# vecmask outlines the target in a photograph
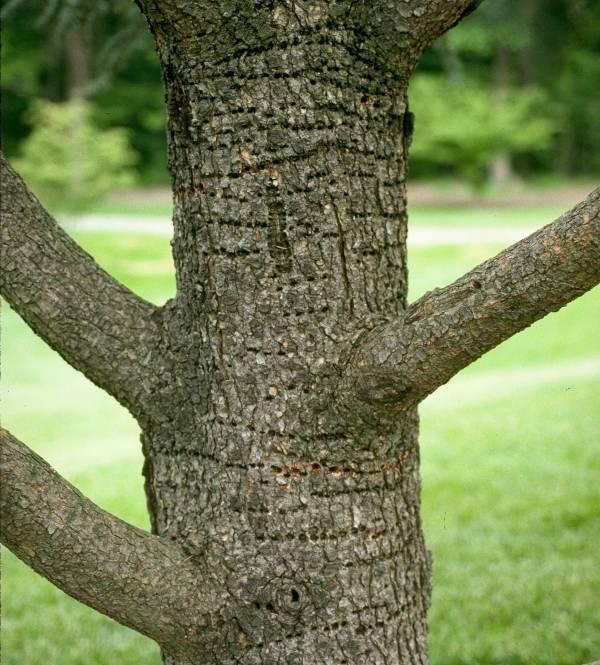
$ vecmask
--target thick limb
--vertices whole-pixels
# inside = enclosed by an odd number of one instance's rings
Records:
[[[205,570],[174,543],[136,528],[107,513],[91,502],[57,473],[42,459],[4,429],[0,429],[0,455],[2,473],[0,539],[14,554],[69,595],[110,617],[152,638],[164,647],[173,649],[199,639],[205,627],[203,621],[218,605]]]
[[[37,334],[41,337],[67,361],[137,414],[142,411],[154,377],[159,371],[160,309],[141,299],[109,275],[61,229],[0,154],[2,240],[0,292]]]
[[[375,423],[393,422],[396,412],[415,405],[465,367],[494,347],[547,314],[557,310],[598,284],[600,280],[600,187],[581,203],[555,221],[485,262],[448,286],[428,293],[408,307],[403,315],[370,331],[355,347],[345,373],[344,384],[350,397],[343,404]]]

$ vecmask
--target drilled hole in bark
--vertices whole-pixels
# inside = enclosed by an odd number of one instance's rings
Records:
[[[476,280],[474,280],[472,284],[475,289],[481,289],[482,287],[482,285],[480,281]]]
[[[274,612],[275,610],[273,604],[270,602],[268,602],[266,606],[266,609],[269,611]]]
[[[298,591],[295,589],[291,589],[291,602],[294,603],[298,603],[300,599],[300,595]]]
[[[260,609],[260,607],[261,607],[259,602],[255,601],[254,604],[254,605],[256,609]]]

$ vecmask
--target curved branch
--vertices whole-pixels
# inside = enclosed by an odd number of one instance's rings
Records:
[[[133,411],[139,413],[144,403],[144,393],[155,372],[151,366],[157,358],[156,348],[160,337],[159,308],[141,299],[101,269],[92,258],[71,239],[49,215],[0,153],[1,205],[1,220],[2,224],[0,292],[36,333],[71,364]]]
[[[355,347],[345,373],[343,395],[347,390],[351,396],[341,407],[358,414],[370,424],[392,424],[397,412],[415,405],[465,367],[494,347],[552,311],[556,311],[600,282],[600,187],[581,203],[555,221],[485,262],[450,285],[428,293],[408,307],[402,317],[373,329]]]
[[[396,75],[402,79],[408,80],[422,53],[433,41],[449,30],[481,4],[482,0],[378,0],[367,3],[350,3],[350,15],[360,30],[363,49],[368,44],[368,49],[377,59],[379,66],[391,66]]]
[[[121,623],[150,637],[163,646],[173,646],[197,637],[203,618],[218,606],[216,595],[211,593],[205,579],[200,579],[198,567],[176,544],[136,528],[107,513],[80,494],[78,490],[56,473],[47,463],[5,430],[0,428],[0,452],[2,483],[0,494],[0,540],[18,557],[69,595]]]
[[[411,7],[415,18],[411,24],[415,42],[419,45],[419,53],[436,39],[451,29],[464,18],[476,10],[483,0],[412,0]]]

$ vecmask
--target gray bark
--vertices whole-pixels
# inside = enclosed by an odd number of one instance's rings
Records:
[[[73,597],[164,644],[177,646],[190,640],[218,604],[221,592],[209,575],[201,576],[198,562],[193,563],[178,545],[138,529],[105,512],[86,499],[71,485],[50,468],[48,464],[5,430],[0,428],[0,459],[3,482],[0,494],[1,521],[0,534],[3,543],[26,563]],[[197,612],[189,617],[187,610],[193,602]]]
[[[367,333],[350,352],[351,358],[344,370],[341,395],[334,408],[361,414],[370,425],[381,427],[393,424],[399,412],[413,407],[462,369],[491,349],[552,311],[556,311],[600,282],[600,187],[582,202],[556,220],[482,264],[448,286],[429,292],[415,302],[397,319],[383,323]]]
[[[297,663],[414,665],[427,663],[426,613],[430,595],[431,563],[421,535],[416,403],[491,346],[591,287],[598,279],[598,192],[566,217],[439,292],[429,294],[406,310],[406,162],[412,121],[406,102],[406,83],[422,49],[473,5],[468,2],[283,3],[151,1],[143,3],[163,66],[168,112],[169,161],[174,190],[174,253],[178,297],[160,310],[143,303],[107,276],[56,229],[8,169],[7,250],[11,259],[4,288],[15,308],[64,356],[131,408],[142,426],[147,497],[156,541],[100,513],[6,434],[10,469],[5,509],[11,517],[2,539],[33,566],[39,541],[48,560],[36,568],[81,600],[158,640],[168,665]],[[57,498],[51,510],[86,513],[82,532],[61,530],[60,554],[69,571],[65,578],[43,530],[51,514],[39,521],[27,498],[36,477]],[[109,547],[115,527],[117,546],[129,565],[101,569],[77,560],[81,537],[95,556]],[[172,557],[183,572],[161,578],[152,573]],[[113,599],[107,578],[138,593]],[[78,565],[83,579],[102,578],[85,596],[77,583]],[[22,225],[31,217],[35,222],[27,233]],[[95,525],[105,525],[94,543]]]
[[[162,310],[141,299],[101,269],[90,256],[73,241],[49,215],[0,153],[1,235],[0,258],[1,267],[0,286],[2,295],[38,334],[69,363],[116,398],[139,418],[151,404],[148,397],[159,373],[165,373],[160,350]]]
[[[356,435],[344,420],[329,417],[324,405],[334,397],[327,379],[337,372],[345,345],[372,320],[404,311],[406,290],[405,224],[405,85],[369,39],[362,49],[355,16],[335,17],[326,4],[256,9],[236,2],[236,12],[203,8],[202,35],[178,33],[177,48],[165,46],[165,26],[152,16],[167,89],[169,151],[175,203],[173,248],[178,288],[170,348],[181,380],[161,402],[178,404],[178,425],[174,432],[172,409],[144,430],[148,493],[156,531],[181,543],[190,553],[216,547],[232,572],[231,603],[220,635],[211,635],[194,653],[192,662],[421,663],[426,662],[426,609],[429,602],[430,564],[420,529],[418,459],[415,412],[403,414],[391,436]],[[182,662],[165,649],[167,663]]]

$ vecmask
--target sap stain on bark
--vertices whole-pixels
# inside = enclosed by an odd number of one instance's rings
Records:
[[[285,210],[277,184],[273,183],[267,187],[266,194],[266,200],[268,212],[268,242],[269,252],[279,272],[290,272],[292,267],[291,254],[291,248],[287,234],[286,227],[286,215]]]

